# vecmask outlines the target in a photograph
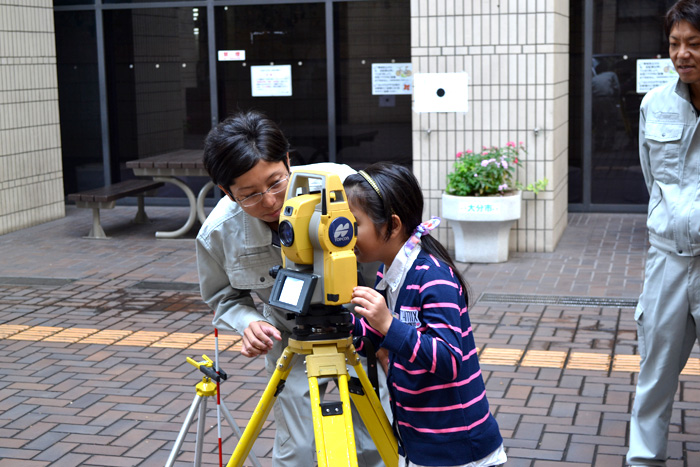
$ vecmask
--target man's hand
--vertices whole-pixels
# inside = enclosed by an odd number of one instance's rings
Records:
[[[242,337],[242,347],[241,354],[247,357],[255,357],[266,354],[272,347],[274,343],[272,339],[279,341],[281,340],[281,334],[275,327],[268,323],[263,321],[253,321],[245,330]]]
[[[354,288],[351,303],[356,305],[355,311],[364,317],[374,329],[385,335],[388,331],[392,323],[393,317],[386,304],[384,297],[378,292],[371,288],[358,286]]]

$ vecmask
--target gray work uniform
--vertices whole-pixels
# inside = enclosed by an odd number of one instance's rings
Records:
[[[197,261],[201,294],[204,300],[214,312],[213,325],[218,329],[242,333],[252,321],[265,321],[276,327],[282,335],[282,342],[275,341],[274,347],[266,354],[266,368],[269,375],[274,372],[275,364],[285,347],[294,327],[294,320],[287,320],[284,312],[267,305],[274,279],[269,276],[269,268],[282,264],[280,247],[272,245],[272,232],[266,223],[247,214],[234,202],[225,197],[220,200],[203,225],[196,239]],[[314,437],[308,383],[303,356],[297,356],[284,388],[273,406],[273,411],[276,424],[276,433],[273,451],[273,465],[294,467],[315,465]],[[374,444],[354,407],[353,414],[358,460],[359,466],[379,466],[383,464]],[[380,394],[387,399],[386,379],[383,372],[379,371]],[[254,293],[265,303],[262,315],[256,308],[250,292]],[[329,379],[319,379],[320,394],[324,392]]]
[[[650,247],[646,264],[644,286],[635,314],[637,325],[641,365],[630,424],[630,445],[626,461],[633,465],[665,465],[670,418],[680,373],[684,367],[698,335],[697,323],[700,318],[700,202],[700,138],[697,114],[691,103],[688,85],[680,81],[654,89],[645,96],[641,104],[639,140],[641,166],[650,196],[647,223]]]

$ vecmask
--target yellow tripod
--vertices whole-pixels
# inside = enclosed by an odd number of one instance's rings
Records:
[[[305,355],[309,385],[318,467],[358,466],[349,397],[353,401],[386,466],[391,467],[398,465],[397,443],[393,431],[359,359],[350,337],[336,339],[318,340],[299,340],[290,338],[287,347],[277,362],[275,370],[229,462],[226,467],[240,467],[246,458],[291,370],[296,355]],[[321,403],[318,379],[323,377],[336,377],[341,402]],[[350,364],[355,370],[361,386],[356,390],[349,390],[348,384],[349,378],[346,364]]]

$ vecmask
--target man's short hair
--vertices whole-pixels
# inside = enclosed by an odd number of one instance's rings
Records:
[[[237,113],[225,119],[210,131],[205,140],[203,161],[206,169],[215,184],[223,186],[228,190],[236,178],[252,169],[261,159],[270,162],[287,162],[287,154],[289,150],[289,143],[277,124],[258,111],[247,111]]]
[[[692,25],[696,30],[700,31],[700,0],[678,0],[667,12],[665,16],[664,27],[665,36],[668,39],[674,26],[681,21],[686,21]]]

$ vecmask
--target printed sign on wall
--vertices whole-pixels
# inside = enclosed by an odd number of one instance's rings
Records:
[[[656,87],[678,79],[678,75],[672,62],[668,57],[664,59],[641,59],[637,60],[636,80],[636,92],[642,94],[647,92]]]
[[[411,94],[413,90],[413,84],[412,63],[372,63],[372,95],[392,95]]]
[[[251,66],[251,84],[253,97],[288,96],[292,96],[291,65],[271,65],[269,66]]]
[[[245,50],[218,50],[218,61],[245,61]]]

